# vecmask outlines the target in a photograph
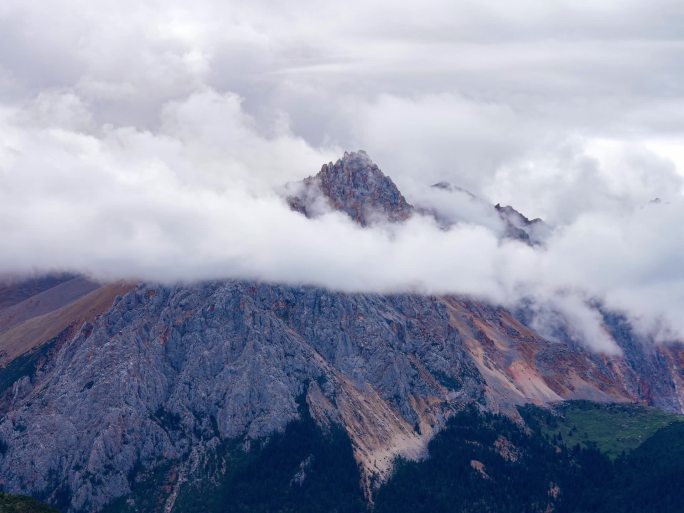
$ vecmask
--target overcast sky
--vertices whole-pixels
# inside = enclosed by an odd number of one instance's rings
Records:
[[[667,339],[684,334],[683,199],[684,149],[684,3],[680,1],[465,1],[461,0],[309,2],[101,0],[1,1],[0,12],[0,273],[71,269],[103,278],[190,279],[233,277],[316,284],[346,290],[454,292],[510,303],[531,294],[576,319],[594,315],[582,305],[594,297],[625,311],[643,327]],[[289,212],[273,189],[317,172],[322,163],[363,147],[411,200],[426,199],[426,186],[443,180],[465,188],[492,203],[512,204],[530,217],[542,217],[557,229],[545,247],[537,250],[515,243],[501,243],[489,224],[476,216],[447,233],[421,218],[404,227],[361,230],[334,213],[313,222]],[[589,321],[585,337],[608,352],[611,346]]]

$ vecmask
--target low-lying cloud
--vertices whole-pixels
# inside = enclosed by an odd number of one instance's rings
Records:
[[[468,294],[509,306],[531,298],[542,320],[561,314],[573,336],[606,353],[618,350],[601,327],[594,303],[626,313],[640,330],[664,341],[684,337],[684,299],[682,166],[681,93],[681,5],[666,0],[643,6],[636,2],[528,2],[507,8],[497,3],[427,1],[418,10],[384,2],[281,6],[265,3],[196,1],[191,11],[174,2],[87,2],[67,0],[41,5],[8,0],[0,8],[0,274],[19,274],[65,270],[86,273],[101,280],[138,279],[168,282],[233,278],[316,285],[346,291]],[[320,165],[356,148],[365,148],[414,205],[435,208],[455,225],[446,231],[429,217],[417,215],[404,224],[361,228],[336,211],[310,220],[290,210],[279,192],[282,185],[316,173]],[[502,237],[504,228],[491,203],[512,204],[528,216],[544,218],[554,227],[545,244],[533,247]],[[442,180],[464,189],[441,190],[428,187]]]

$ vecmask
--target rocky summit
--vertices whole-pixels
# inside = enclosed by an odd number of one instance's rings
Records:
[[[322,199],[331,209],[346,213],[353,220],[363,226],[367,226],[375,221],[399,222],[408,219],[414,212],[413,206],[409,204],[391,179],[383,173],[371,160],[364,150],[356,152],[345,152],[344,156],[334,163],[324,164],[317,175],[307,178],[295,187],[295,191],[288,199],[292,208],[308,216],[314,216],[316,212],[316,201]]]
[[[646,404],[680,414],[684,408],[684,352],[680,345],[655,344],[643,338],[620,315],[602,311],[605,328],[623,351],[619,356],[590,352],[559,327],[553,341],[535,331],[523,306],[514,311],[468,298],[448,296],[349,294],[314,288],[239,281],[218,281],[171,287],[148,283],[98,284],[74,275],[9,281],[0,287],[0,487],[10,492],[31,495],[72,513],[107,511],[203,511],[192,501],[221,489],[223,504],[244,492],[252,463],[295,440],[277,461],[294,461],[283,486],[283,501],[305,489],[318,462],[327,461],[322,445],[295,451],[315,439],[313,434],[298,440],[295,425],[313,426],[326,439],[348,444],[353,485],[368,506],[379,497],[398,460],[419,462],[428,457],[431,440],[467,411],[500,414],[513,421],[508,431],[526,422],[518,407],[530,403],[544,408],[568,400]],[[288,189],[288,204],[309,217],[327,209],[339,210],[364,227],[379,221],[401,223],[416,212],[393,183],[362,151],[323,166],[319,173]],[[511,208],[497,208],[521,232],[542,221],[529,221]],[[468,459],[467,470],[480,481],[491,475],[482,459]],[[511,461],[517,450],[507,439],[497,440],[496,445]],[[544,480],[543,496],[559,492]],[[232,478],[230,492],[221,487]]]

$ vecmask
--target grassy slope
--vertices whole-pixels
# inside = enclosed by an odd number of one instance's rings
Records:
[[[401,462],[390,480],[379,492],[374,513],[517,513],[521,512],[592,513],[684,513],[684,424],[679,417],[636,406],[575,403],[559,407],[556,414],[531,406],[520,409],[528,424],[528,430],[503,417],[463,412],[452,419],[446,429],[438,434],[429,445],[430,458],[419,462]],[[502,435],[517,449],[519,457],[511,462],[497,453],[495,441]],[[569,442],[559,443],[557,434],[573,432]],[[481,475],[472,465],[474,459],[485,470],[486,476]],[[626,453],[612,459],[602,449],[614,453]]]
[[[0,330],[0,365],[11,361],[53,338],[71,326],[77,330],[87,321],[91,321],[111,307],[116,297],[124,294],[131,289],[132,285],[117,283],[111,283],[100,287],[61,307],[44,314],[32,317],[4,331]]]
[[[684,416],[632,404],[600,404],[581,401],[573,401],[556,406],[557,416],[547,417],[541,425],[542,432],[551,438],[557,440],[560,434],[562,443],[569,446],[579,444],[585,447],[593,443],[610,457],[614,458],[623,452],[628,452],[635,449],[660,429],[676,422],[684,421]]]

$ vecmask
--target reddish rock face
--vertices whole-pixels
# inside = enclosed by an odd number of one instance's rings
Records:
[[[63,274],[32,278],[24,280],[0,282],[0,370],[14,359],[55,337],[73,335],[85,322],[89,322],[110,308],[116,296],[127,292],[134,286],[121,283],[102,284],[96,283],[84,277]]]

